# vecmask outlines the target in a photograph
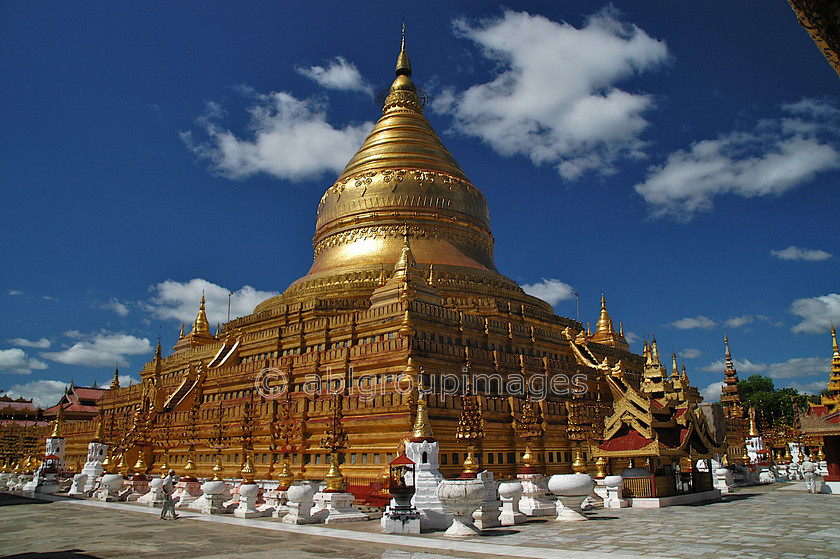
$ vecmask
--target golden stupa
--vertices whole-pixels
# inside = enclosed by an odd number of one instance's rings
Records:
[[[281,294],[257,305],[254,313],[223,324],[216,335],[210,333],[203,298],[191,333],[181,334],[171,356],[160,353],[140,371],[141,385],[112,388],[101,400],[103,443],[133,442],[123,455],[130,462],[143,452],[152,474],[165,462],[180,473],[190,462],[194,476],[210,477],[218,452],[225,465],[242,463],[244,448],[251,448],[256,479],[264,479],[272,464],[288,462],[296,478],[324,479],[331,461],[319,443],[331,421],[330,392],[343,392],[341,427],[348,437],[340,468],[350,487],[376,480],[412,429],[420,400],[423,430],[413,436],[433,436],[440,444],[440,470],[449,477],[463,470],[464,446],[455,443],[461,400],[440,393],[447,375],[467,375],[481,411],[484,439],[474,461],[502,477],[516,474],[527,442],[535,466],[547,473],[572,472],[573,451],[584,437],[600,438],[604,426],[583,419],[601,417],[596,408],[612,397],[601,389],[602,368],[620,366],[626,381],[639,386],[645,362],[629,351],[621,328],[616,332],[603,300],[595,333],[588,334],[580,322],[555,315],[550,305],[530,295],[496,270],[487,201],[447,150],[424,115],[403,38],[394,78],[378,122],[336,181],[326,189],[317,210],[311,269]],[[523,390],[536,375],[555,390],[532,405],[541,436],[525,440],[513,429],[528,394]],[[96,420],[66,426],[68,461],[84,456],[98,426]],[[566,402],[575,390],[581,419],[576,425],[576,447],[569,442]],[[247,434],[239,425],[253,394],[255,405],[254,429]],[[126,418],[137,409],[148,410],[149,421],[132,428]],[[429,394],[417,395],[419,381],[428,386]]]

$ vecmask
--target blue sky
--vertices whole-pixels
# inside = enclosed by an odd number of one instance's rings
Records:
[[[403,20],[416,84],[430,96],[426,114],[446,145],[489,201],[498,270],[553,303],[556,313],[575,318],[578,292],[581,321],[596,323],[602,290],[614,321],[621,321],[637,352],[644,337],[655,334],[662,354],[678,353],[694,383],[715,399],[713,383],[721,381],[725,328],[740,375],[769,374],[778,385],[819,391],[826,383],[831,353],[829,319],[840,320],[840,248],[836,245],[840,158],[838,80],[785,1],[754,2],[510,2],[498,7],[486,2],[368,3],[182,2],[3,2],[0,7],[0,141],[3,196],[0,303],[0,389],[52,405],[65,383],[109,382],[117,361],[127,383],[152,356],[158,335],[166,351],[176,342],[181,321],[192,322],[204,289],[211,322],[225,321],[230,291],[234,316],[249,313],[260,300],[281,291],[309,269],[316,204],[378,117],[376,94],[391,83]]]

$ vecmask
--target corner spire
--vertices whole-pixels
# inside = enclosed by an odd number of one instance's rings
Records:
[[[839,357],[840,359],[840,350],[838,350],[838,344],[836,336],[836,332],[832,322],[831,326],[831,330],[833,345],[833,356],[835,357]]]
[[[201,300],[199,312],[194,322],[191,334],[210,334],[209,323],[207,319],[205,307],[205,297],[203,292]]]
[[[118,363],[115,367],[114,377],[110,386],[110,389],[113,390],[120,388],[120,385],[118,377],[119,376],[118,365]]]

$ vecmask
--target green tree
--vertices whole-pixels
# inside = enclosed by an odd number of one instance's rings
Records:
[[[808,395],[801,394],[795,389],[789,388],[776,389],[771,378],[760,375],[751,375],[748,379],[739,381],[738,386],[742,401],[747,408],[755,407],[759,423],[774,428],[782,428],[794,426],[797,420],[797,410],[801,412],[807,409]]]

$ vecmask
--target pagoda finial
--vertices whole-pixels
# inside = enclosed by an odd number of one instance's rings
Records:
[[[162,359],[162,355],[161,340],[158,336],[158,340],[155,353],[155,359],[156,361],[160,361]]]
[[[832,321],[831,326],[831,330],[833,345],[833,356],[836,357],[840,358],[840,350],[838,350],[838,344],[836,336],[836,332]]]
[[[672,377],[677,377],[679,376],[679,372],[677,364],[676,356],[675,352],[672,352]]]
[[[115,368],[114,377],[110,386],[111,389],[114,390],[120,388],[119,378],[118,364],[116,364]]]
[[[184,322],[182,322],[180,330],[179,339],[183,339],[185,337],[185,333],[184,331],[185,327]]]
[[[401,75],[410,76],[412,72],[409,58],[406,51],[405,42],[405,22],[402,26],[401,49],[398,58],[396,68],[396,74],[397,76]]]

